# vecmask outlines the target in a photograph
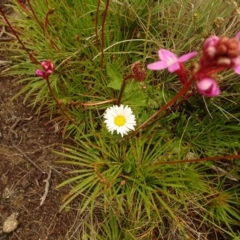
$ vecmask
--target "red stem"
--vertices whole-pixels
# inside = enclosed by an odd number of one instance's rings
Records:
[[[39,64],[41,63],[27,50],[27,49],[24,45],[23,43],[16,32],[11,25],[6,16],[3,10],[2,9],[1,5],[0,7],[0,11],[4,19],[14,35],[15,36],[22,47],[29,56],[29,59],[33,62]]]
[[[56,50],[60,50],[59,49],[55,43],[49,38],[49,33],[48,35],[47,27],[49,18],[49,14],[50,15],[54,13],[54,9],[49,9],[45,17],[44,22],[44,27],[43,29],[44,33],[48,38],[52,47]]]
[[[100,0],[98,0],[97,8],[96,15],[95,28],[96,42],[96,47],[98,47],[98,20],[99,14],[100,4]]]
[[[178,93],[178,94],[173,97],[170,101],[161,108],[154,114],[142,124],[134,131],[134,133],[138,132],[141,128],[145,127],[148,123],[161,113],[171,106],[172,105],[182,96],[186,93],[191,86],[195,79],[194,76],[186,83],[186,84]]]
[[[118,107],[120,104],[120,100],[121,102],[122,95],[124,91],[126,83],[127,80],[133,78],[133,77],[132,73],[131,75],[126,76],[123,80],[119,95],[117,101],[116,105],[117,103]]]
[[[222,159],[229,160],[236,159],[240,158],[240,155],[228,155],[226,156],[221,156],[209,157],[197,159],[189,160],[181,160],[166,162],[160,162],[156,163],[156,165],[171,164],[190,163],[200,162],[207,161],[211,161],[216,160],[214,161],[220,160],[224,160]]]
[[[41,24],[34,11],[31,5],[30,0],[27,0],[28,4],[35,19],[38,23],[41,28],[43,29],[43,25]]]
[[[104,30],[106,19],[108,9],[110,1],[111,0],[107,0],[106,3],[104,11],[103,19],[102,24],[102,30],[101,39],[102,43],[101,50],[101,68],[103,68],[104,60]]]
[[[60,110],[65,117],[66,115],[66,117],[69,121],[75,123],[73,124],[77,124],[72,120],[70,119],[63,109],[61,105],[58,100],[53,93],[50,83],[48,75],[46,78],[43,78],[46,80],[47,84],[50,94],[57,104]]]
[[[30,12],[28,10],[23,3],[19,0],[17,0],[17,2],[26,12]]]

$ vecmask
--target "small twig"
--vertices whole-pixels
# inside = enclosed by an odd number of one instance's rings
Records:
[[[12,130],[16,127],[19,122],[25,120],[27,121],[32,120],[33,117],[31,116],[27,118],[17,118],[16,120],[10,128]]]
[[[20,122],[23,120],[27,120],[28,121],[32,119],[32,116],[28,118],[17,118],[15,122],[13,124],[9,129],[8,136],[9,137],[10,132],[14,133],[16,138],[18,138],[18,134],[14,131],[14,129],[18,124]]]
[[[32,164],[40,171],[44,174],[47,173],[45,172],[33,161],[20,149],[14,144],[12,142],[12,146],[19,152]]]
[[[48,174],[48,176],[43,182],[47,183],[45,185],[45,190],[43,196],[39,199],[41,199],[40,205],[38,206],[42,206],[42,205],[46,199],[49,189],[50,185],[49,181],[51,177],[51,169]]]
[[[219,172],[226,176],[226,178],[227,178],[234,181],[240,181],[232,175],[230,173],[223,169],[214,165],[211,165],[210,168],[215,171],[219,173]]]

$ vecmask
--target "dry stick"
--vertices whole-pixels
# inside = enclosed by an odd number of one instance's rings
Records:
[[[49,189],[50,185],[49,181],[51,177],[51,169],[48,174],[48,176],[43,182],[47,183],[45,185],[45,190],[43,196],[39,199],[41,199],[40,205],[38,206],[42,206],[42,205],[46,199]]]
[[[45,172],[33,161],[20,149],[14,144],[12,142],[12,146],[18,151],[32,164],[40,171],[44,174],[47,173]]]
[[[75,106],[79,105],[84,107],[87,106],[96,106],[106,104],[106,103],[117,102],[117,99],[109,99],[111,100],[107,100],[99,102],[73,102],[73,101],[69,103],[74,106]]]

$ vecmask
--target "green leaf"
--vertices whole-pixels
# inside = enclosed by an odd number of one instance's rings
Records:
[[[125,161],[123,164],[123,168],[124,172],[128,174],[131,173],[134,167],[133,163],[129,162],[130,161]]]
[[[111,79],[110,83],[107,86],[116,90],[120,90],[122,83],[122,75],[115,69],[113,65],[110,64],[112,63],[107,63],[107,74]]]

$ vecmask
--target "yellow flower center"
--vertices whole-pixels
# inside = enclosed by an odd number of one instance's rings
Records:
[[[124,125],[125,125],[126,121],[125,117],[120,115],[118,117],[117,115],[114,119],[114,123],[118,126],[120,127]]]

